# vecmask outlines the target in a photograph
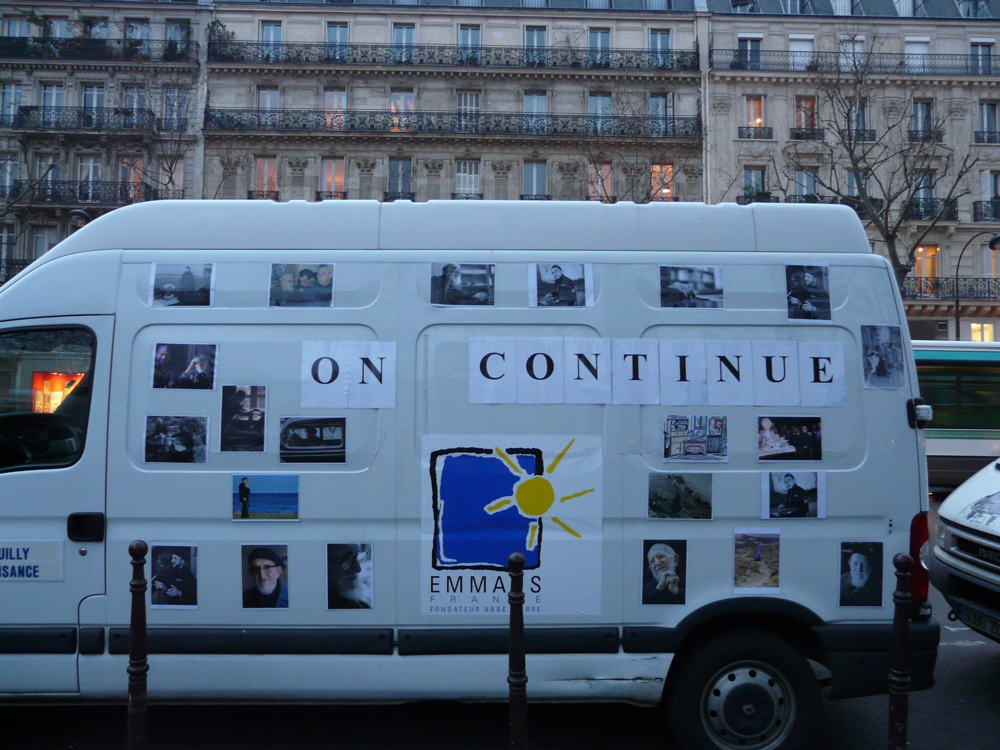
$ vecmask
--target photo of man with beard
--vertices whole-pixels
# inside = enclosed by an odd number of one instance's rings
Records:
[[[844,542],[841,546],[840,606],[881,606],[883,598],[882,563],[882,543],[878,542],[863,543],[859,542]]]
[[[327,548],[328,552],[328,609],[370,609],[373,605],[373,557],[371,544],[328,544]]]
[[[686,541],[676,540],[644,542],[646,565],[643,579],[642,604],[684,604],[686,599],[685,582],[685,565]]]
[[[285,573],[287,566],[286,557],[288,548],[284,545],[273,545],[269,547],[252,547],[244,545],[246,565],[246,574],[252,582],[251,586],[243,590],[243,608],[289,608],[289,592]]]

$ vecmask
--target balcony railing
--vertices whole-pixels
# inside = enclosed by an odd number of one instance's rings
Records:
[[[114,205],[123,205],[159,199],[158,191],[153,187],[144,183],[100,181],[18,180],[13,182],[13,188],[18,194],[18,202],[34,202],[70,204],[92,203]]]
[[[914,277],[910,276],[903,281],[902,295],[904,299],[937,299],[954,301],[956,297],[961,301],[995,301],[1000,299],[1000,279],[992,278],[959,278],[957,286],[955,277]]]
[[[161,132],[185,132],[188,128],[188,119],[185,117],[161,117],[156,119],[157,126],[157,130]]]
[[[372,132],[467,133],[497,135],[591,135],[598,132],[609,137],[696,138],[701,136],[700,118],[696,116],[678,116],[670,117],[618,115],[529,114],[482,112],[442,112],[432,111],[397,113],[383,110],[362,110],[344,111],[285,109],[206,109],[205,130],[309,132]]]
[[[840,129],[839,133],[841,140],[845,143],[855,143],[874,142],[876,139],[876,132],[872,129],[848,129]]]
[[[198,58],[198,43],[193,41],[186,42],[121,39],[16,37],[0,37],[0,58],[17,59],[79,60],[84,61],[195,62]]]
[[[752,139],[773,140],[773,127],[764,127],[738,126],[738,139]]]
[[[452,200],[483,200],[483,193],[475,192],[456,192],[451,194]]]
[[[384,191],[384,202],[403,201],[414,201],[415,197],[415,193],[412,191]]]
[[[247,199],[252,200],[279,200],[279,190],[249,190],[247,193]]]
[[[944,131],[940,129],[917,129],[908,131],[908,138],[910,143],[942,143],[944,138]]]
[[[346,200],[347,196],[347,191],[316,191],[316,201],[333,200]]]
[[[957,199],[913,198],[904,209],[904,219],[930,221],[936,219],[944,221],[958,221]]]
[[[699,63],[697,50],[659,51],[632,49],[597,50],[557,47],[514,47],[446,45],[429,45],[297,43],[271,43],[210,40],[208,52],[208,61],[224,63],[346,65],[479,67],[492,68],[596,68],[630,70],[698,71]]]
[[[530,194],[520,194],[519,196],[520,200],[531,200],[546,201],[551,200],[551,195],[547,194],[541,194],[534,193]]]
[[[741,194],[736,197],[736,201],[738,205],[748,205],[755,202],[774,203],[780,203],[780,196],[773,196],[769,193],[754,193],[752,194]]]
[[[149,110],[138,110],[125,108],[42,106],[20,106],[11,127],[30,129],[81,130],[154,131],[157,117]]]
[[[713,49],[710,53],[710,65],[713,70],[744,70],[770,72],[851,73],[857,69],[872,74],[990,76],[1000,75],[1000,56],[980,56],[961,54],[860,53],[856,55],[838,52],[807,52],[780,50],[745,51],[733,49]]]
[[[839,202],[836,196],[821,195],[813,194],[806,194],[802,195],[790,195],[785,198],[785,203],[808,204],[836,204]]]
[[[973,220],[977,222],[986,221],[990,221],[995,222],[1000,221],[1000,199],[992,199],[994,200],[973,201]]]
[[[8,258],[0,258],[0,284],[4,283],[14,276],[33,262],[33,260]]]
[[[994,130],[989,131],[975,131],[974,136],[974,142],[978,144],[1000,144],[1000,131]]]
[[[790,140],[807,141],[825,141],[825,130],[822,128],[807,128],[797,127],[790,129],[789,136]]]
[[[842,197],[839,202],[843,205],[846,205],[854,209],[861,219],[865,219],[869,218],[869,213],[860,199],[852,197]],[[875,212],[881,212],[884,207],[884,199],[876,198],[869,198],[870,203]]]

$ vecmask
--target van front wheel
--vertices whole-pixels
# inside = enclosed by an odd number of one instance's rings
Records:
[[[819,745],[820,696],[816,677],[809,663],[798,650],[779,637],[764,631],[740,632],[733,631],[699,642],[690,653],[679,655],[666,704],[667,716],[679,747],[692,750],[807,750]]]

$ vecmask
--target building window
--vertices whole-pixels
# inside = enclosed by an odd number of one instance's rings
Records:
[[[412,175],[412,161],[409,159],[389,158],[388,189],[387,200],[412,200],[413,196]]]
[[[344,115],[347,105],[347,93],[346,89],[326,89],[323,93],[324,127],[328,130],[342,130],[344,126]]]
[[[904,54],[905,68],[908,73],[920,74],[927,73],[928,67],[929,41],[923,40],[906,40],[904,43]]]
[[[21,84],[7,83],[0,85],[0,126],[7,127],[11,127],[13,124],[22,100],[22,89]]]
[[[588,98],[588,111],[591,119],[589,133],[596,134],[610,132],[612,128],[612,122],[611,118],[612,110],[612,102],[610,93],[591,93]]]
[[[163,106],[164,128],[175,130],[186,130],[186,117],[188,97],[188,90],[178,87],[164,87],[163,92]]]
[[[149,53],[149,22],[145,19],[126,19],[125,24],[125,37],[129,44],[129,48],[140,54],[145,55]]]
[[[761,39],[757,38],[738,38],[738,51],[736,67],[741,68],[755,70],[760,69],[761,63]]]
[[[841,71],[848,72],[864,68],[864,53],[863,51],[864,39],[856,37],[842,38],[839,42],[839,67]]]
[[[925,134],[933,131],[933,102],[930,100],[914,100],[912,106],[912,128],[916,133]]]
[[[330,61],[337,62],[347,62],[349,53],[349,28],[348,24],[342,23],[327,23],[327,56]]]
[[[610,29],[598,28],[591,28],[589,31],[589,47],[590,63],[592,67],[610,67]]]
[[[673,93],[669,92],[664,94],[651,94],[649,101],[649,108],[651,135],[656,136],[667,136],[672,134],[672,119],[674,112],[674,106]]]
[[[764,126],[763,97],[758,95],[745,96],[746,126],[754,128],[760,128]]]
[[[479,25],[463,25],[459,25],[458,41],[461,54],[461,62],[465,64],[478,64],[480,58],[481,30]]]
[[[102,85],[84,85],[82,95],[82,103],[84,108],[88,110],[95,110],[104,107],[105,101],[105,87]]]
[[[458,196],[481,196],[480,165],[480,160],[457,160],[455,163],[455,191]]]
[[[127,202],[133,203],[142,201],[145,197],[144,189],[145,185],[143,180],[144,170],[144,159],[140,156],[130,156],[122,159],[120,166],[120,181],[122,185],[122,193]]]
[[[480,102],[480,92],[473,90],[461,90],[456,92],[456,97],[457,111],[459,115],[459,127],[462,132],[477,132],[479,124]]]
[[[524,161],[522,199],[547,199],[547,163],[544,161]]]
[[[398,64],[412,63],[413,59],[413,47],[415,43],[415,26],[411,24],[393,24],[393,33],[394,61]]]
[[[31,228],[29,235],[29,239],[32,255],[32,260],[38,258],[54,246],[58,242],[58,238],[56,228],[51,226],[36,226]]]
[[[913,269],[914,276],[918,278],[936,278],[939,274],[939,260],[940,248],[935,245],[926,245],[924,246],[919,246],[916,250]]]
[[[50,17],[46,19],[48,36],[57,39],[63,39],[69,37],[69,22],[68,18],[58,17]]]
[[[531,66],[542,66],[546,64],[547,31],[545,27],[535,26],[526,26],[525,31],[525,64]]]
[[[803,38],[789,39],[790,66],[792,70],[800,71],[804,71],[809,69],[814,61],[814,40],[810,38],[806,39]]]
[[[345,175],[345,159],[338,157],[334,158],[328,157],[322,159],[320,181],[320,194],[319,199],[341,199],[346,198]]]
[[[546,92],[524,92],[525,133],[546,133],[547,97]]]
[[[280,90],[277,88],[258,88],[257,93],[257,104],[258,110],[275,110],[280,108]]]
[[[84,27],[84,32],[88,39],[107,40],[109,26],[107,18],[88,18],[83,21]]]
[[[998,102],[994,101],[980,101],[979,106],[979,129],[984,135],[976,142],[996,143],[1000,143],[1000,139],[996,138],[998,127]]]
[[[867,176],[861,176],[850,170],[846,175],[846,192],[848,196],[855,197],[860,196],[860,188],[864,186],[867,195],[868,180]]]
[[[796,170],[795,176],[795,194],[802,198],[816,195],[816,190],[817,172],[815,168],[804,168]]]
[[[56,182],[62,180],[62,167],[58,157],[53,155],[43,155],[38,157],[36,166],[38,179],[44,182]]]
[[[749,166],[751,167],[744,167],[743,173],[744,181],[743,187],[744,195],[750,197],[756,197],[767,193],[766,180],[766,172],[765,167]]]
[[[392,114],[391,132],[407,132],[413,128],[412,117],[415,106],[415,96],[412,89],[398,89],[390,91],[390,110]]]
[[[816,110],[817,102],[815,96],[795,96],[795,127],[805,129],[816,129]]]
[[[960,14],[964,18],[993,18],[988,4],[988,0],[957,0]]]
[[[971,341],[978,342],[994,342],[994,324],[990,323],[974,323],[971,324]]]
[[[982,75],[990,75],[992,72],[992,66],[993,44],[984,42],[976,42],[971,44],[970,54],[971,60],[971,73]]]
[[[651,165],[651,188],[650,199],[653,201],[670,201],[674,199],[673,188],[673,164],[654,164]]]
[[[651,67],[662,68],[670,67],[671,61],[671,34],[669,30],[650,30],[650,45]]]
[[[4,37],[14,37],[23,38],[29,36],[28,22],[25,17],[3,17],[2,30]]]
[[[606,203],[612,203],[616,200],[613,191],[612,166],[610,162],[589,162],[588,167],[588,200]]]
[[[254,185],[254,193],[251,197],[277,199],[278,195],[277,181],[277,157],[271,156],[257,156],[255,160]]]

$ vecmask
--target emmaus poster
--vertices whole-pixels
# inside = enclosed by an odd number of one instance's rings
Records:
[[[598,436],[433,435],[423,438],[423,461],[421,607],[424,614],[457,615],[507,615],[510,580],[506,565],[510,553],[520,552],[526,559],[524,574],[525,613],[543,615],[600,614],[602,577],[602,442]]]

